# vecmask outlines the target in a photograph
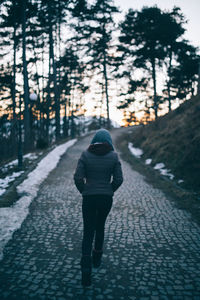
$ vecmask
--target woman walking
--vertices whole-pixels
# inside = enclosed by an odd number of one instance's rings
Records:
[[[100,266],[103,252],[104,232],[104,227],[106,220],[111,208],[113,199],[112,198],[114,193],[123,182],[123,178],[121,166],[117,153],[114,150],[110,133],[104,129],[100,129],[95,134],[87,150],[83,152],[78,162],[74,177],[75,184],[77,188],[82,195],[83,199],[82,206],[83,224],[84,226],[83,233],[81,265],[82,277],[82,285],[87,286],[91,285],[91,273],[92,265],[96,268]],[[93,239],[94,241],[94,247],[92,250]]]

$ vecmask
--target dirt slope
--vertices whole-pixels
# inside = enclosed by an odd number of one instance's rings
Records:
[[[196,96],[182,104],[182,105],[175,110],[158,119],[158,120],[148,125],[136,129],[131,136],[131,141],[135,147],[142,148],[144,152],[143,159],[152,158],[152,165],[159,162],[165,163],[166,167],[170,169],[177,179],[183,179],[184,181],[183,186],[194,191],[200,192],[200,96]]]

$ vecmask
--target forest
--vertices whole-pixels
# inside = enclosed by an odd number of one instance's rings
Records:
[[[111,104],[124,113],[124,126],[139,124],[147,124],[176,107],[197,93],[199,57],[197,48],[184,38],[186,19],[179,8],[175,7],[171,10],[161,10],[158,6],[144,7],[139,11],[132,6],[120,19],[121,11],[112,0],[96,0],[92,2],[87,0],[1,0],[0,5],[0,59],[0,160],[4,161],[10,158],[36,149],[42,148],[69,137],[74,137],[90,130],[102,127],[112,128],[112,121],[110,116]],[[86,117],[88,104],[93,108],[91,117]]]

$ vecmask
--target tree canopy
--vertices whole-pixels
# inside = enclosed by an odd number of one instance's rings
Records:
[[[81,131],[80,122],[86,111],[87,104],[90,100],[93,111],[99,118],[99,124],[102,124],[102,117],[107,118],[106,127],[111,127],[110,111],[111,104],[115,99],[115,106],[124,112],[126,124],[146,123],[160,115],[167,107],[170,111],[175,103],[184,101],[196,92],[198,75],[199,51],[184,38],[186,20],[179,8],[175,7],[171,11],[163,10],[156,6],[150,7],[144,7],[140,10],[130,9],[125,15],[123,20],[117,25],[115,16],[120,13],[113,0],[96,0],[92,2],[85,0],[21,0],[4,0],[0,2],[1,16],[1,23],[0,27],[1,45],[0,53],[1,61],[0,70],[1,88],[0,115],[2,128],[7,128],[7,132],[0,141],[6,145],[15,145],[18,138],[17,124],[22,120],[22,131],[24,151],[28,151],[38,145],[48,145],[55,141]],[[10,156],[15,153],[12,146],[8,152],[5,145],[4,154]],[[36,93],[35,102],[30,97],[31,93]],[[138,113],[142,113],[143,117],[138,117]]]

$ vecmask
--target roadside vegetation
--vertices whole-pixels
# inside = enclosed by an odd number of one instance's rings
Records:
[[[196,96],[185,102],[176,109],[161,117],[147,125],[134,126],[127,128],[127,131],[117,141],[118,146],[122,152],[123,157],[133,166],[133,168],[145,176],[146,180],[158,188],[161,188],[181,209],[185,209],[191,213],[199,223],[200,221],[200,134],[200,96]],[[163,163],[170,173],[174,175],[173,179],[160,174],[159,170],[153,168],[159,163]],[[135,147],[141,149],[143,153],[140,158],[134,157],[128,148],[129,142]],[[150,164],[145,163],[151,159]]]
[[[162,162],[166,165],[167,169],[170,169],[175,176],[181,180],[181,185],[191,190],[200,192],[200,96],[191,99],[185,102],[176,109],[170,112],[164,116],[159,118],[155,121],[145,126],[142,126],[133,131],[131,138],[133,145],[142,149],[144,153],[142,157],[145,159],[152,158],[152,165]]]

